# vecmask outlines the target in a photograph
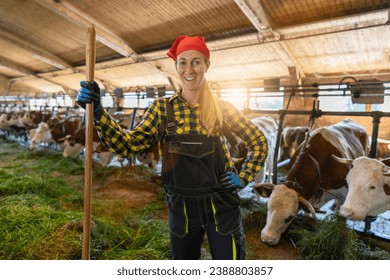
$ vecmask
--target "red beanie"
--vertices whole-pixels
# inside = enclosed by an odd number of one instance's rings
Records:
[[[176,61],[178,55],[183,52],[187,50],[196,50],[200,52],[208,59],[210,58],[210,52],[208,48],[205,43],[205,38],[200,36],[196,36],[192,37],[188,36],[179,36],[175,41],[167,53],[167,55],[171,58]]]

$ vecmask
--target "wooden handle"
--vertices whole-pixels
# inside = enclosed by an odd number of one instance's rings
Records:
[[[87,261],[90,257],[90,247],[91,225],[91,211],[92,189],[92,173],[93,133],[93,103],[86,105],[85,132],[85,170],[84,203],[83,235],[82,254],[82,259]],[[86,58],[86,81],[94,80],[94,73],[96,54],[95,38],[96,36],[94,26],[89,26],[87,33]]]

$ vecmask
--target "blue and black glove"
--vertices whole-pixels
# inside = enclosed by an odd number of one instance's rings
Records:
[[[224,187],[227,189],[235,190],[236,189],[242,189],[246,186],[246,182],[236,174],[232,172],[227,172],[223,174],[220,177],[219,183]]]
[[[81,87],[79,91],[76,99],[76,103],[81,107],[85,109],[87,104],[93,103],[94,107],[94,118],[96,119],[100,119],[100,118],[103,113],[103,108],[101,102],[100,90],[99,85],[93,80],[89,82],[83,81],[81,81],[80,84]]]

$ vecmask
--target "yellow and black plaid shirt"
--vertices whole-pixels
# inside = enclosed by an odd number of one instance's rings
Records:
[[[113,153],[124,158],[128,158],[141,151],[148,148],[157,140],[159,128],[162,123],[166,118],[165,98],[157,98],[151,104],[147,110],[141,122],[132,131],[125,131],[115,122],[105,110],[99,121],[95,121],[95,126],[104,145]],[[235,134],[245,142],[248,150],[246,161],[238,175],[248,182],[252,181],[257,173],[263,166],[268,153],[268,146],[265,138],[262,132],[258,129],[236,108],[228,102],[221,101],[221,105],[224,122],[230,129]],[[173,104],[176,127],[176,134],[203,134],[207,135],[207,130],[200,124],[199,117],[199,105],[192,108],[181,98],[181,93],[179,90],[175,95],[170,98],[168,102],[172,102]],[[216,131],[216,136],[221,136],[225,158],[225,162],[226,170],[230,170],[234,167],[226,145],[226,139],[220,131]]]

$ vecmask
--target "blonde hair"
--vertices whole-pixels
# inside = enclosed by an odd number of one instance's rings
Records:
[[[205,78],[204,83],[204,88],[199,100],[200,117],[200,121],[207,130],[209,137],[213,133],[216,128],[221,128],[223,120],[222,113],[219,100],[215,94],[212,91]]]

